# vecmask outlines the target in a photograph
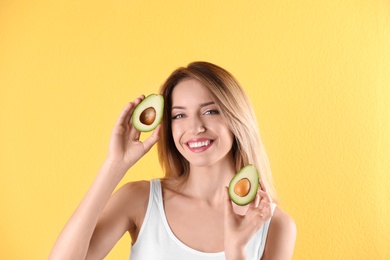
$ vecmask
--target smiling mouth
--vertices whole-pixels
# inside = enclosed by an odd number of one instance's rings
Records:
[[[205,140],[207,141],[197,142],[190,142],[186,144],[191,148],[198,148],[210,146],[212,142],[211,140]]]

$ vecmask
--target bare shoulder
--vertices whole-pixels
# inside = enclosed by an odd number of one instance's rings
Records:
[[[127,183],[118,190],[119,191],[124,193],[125,194],[135,196],[136,198],[145,197],[145,196],[148,197],[149,196],[150,186],[150,182],[148,181],[137,181],[133,182],[129,182]]]
[[[131,182],[127,183],[123,186],[117,191],[115,196],[118,196],[120,200],[124,201],[130,208],[131,206],[131,211],[129,212],[134,212],[134,213],[141,209],[145,208],[146,209],[148,203],[150,190],[150,182],[148,181],[138,181],[134,182]]]
[[[111,213],[117,215],[123,215],[123,213],[131,220],[135,219],[137,213],[141,211],[142,213],[142,209],[147,207],[149,197],[149,193],[150,185],[148,181],[138,181],[136,182],[130,182],[126,184],[121,187],[112,195],[108,204],[106,207],[106,214]]]
[[[284,211],[280,207],[276,207],[273,215],[271,220],[266,243],[263,259],[291,259],[293,254],[295,244],[296,236],[296,226],[294,220]]]
[[[272,231],[272,230],[276,231],[293,235],[295,235],[296,232],[296,228],[294,220],[284,211],[279,207],[277,206],[275,209],[270,225],[270,231]]]

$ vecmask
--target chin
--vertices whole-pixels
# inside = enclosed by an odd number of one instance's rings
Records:
[[[200,158],[187,158],[188,161],[191,167],[195,167],[199,168],[206,167],[210,167],[214,166],[218,164],[221,164],[224,160],[220,158],[212,158],[209,156],[210,157]]]

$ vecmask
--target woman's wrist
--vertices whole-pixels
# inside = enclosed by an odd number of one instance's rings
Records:
[[[128,171],[129,167],[125,166],[121,161],[110,159],[112,158],[106,158],[106,159],[103,163],[101,170],[102,171],[107,173],[113,177],[123,178],[127,171]]]
[[[244,247],[225,246],[225,254],[226,260],[244,260],[246,259],[246,255]]]

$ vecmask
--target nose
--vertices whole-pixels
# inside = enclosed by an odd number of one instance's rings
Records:
[[[206,129],[203,122],[199,116],[195,116],[192,121],[191,132],[192,134],[197,135],[201,133],[205,132]]]

